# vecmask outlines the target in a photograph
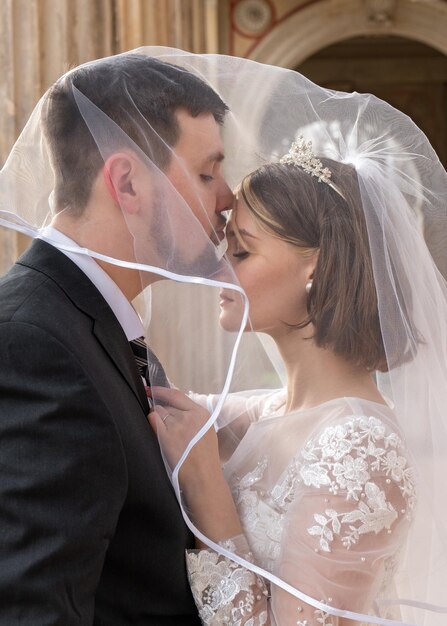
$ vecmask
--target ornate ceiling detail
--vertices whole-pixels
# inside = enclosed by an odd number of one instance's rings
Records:
[[[365,8],[368,21],[374,25],[383,26],[390,26],[393,22],[396,9],[397,0],[364,0]]]
[[[266,31],[273,21],[273,8],[268,0],[240,0],[235,6],[233,10],[233,15],[235,26],[246,35],[250,36],[257,37]]]

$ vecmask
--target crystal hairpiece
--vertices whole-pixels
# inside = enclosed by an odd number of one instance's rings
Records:
[[[329,168],[324,167],[320,159],[316,156],[312,150],[312,141],[305,141],[301,135],[297,141],[293,142],[288,152],[280,160],[280,164],[291,164],[299,167],[305,172],[313,176],[318,178],[318,182],[323,182],[327,184],[344,199],[344,195],[331,180],[332,173]]]

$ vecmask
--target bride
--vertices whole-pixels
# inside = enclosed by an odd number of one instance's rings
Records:
[[[213,428],[197,443],[180,469],[180,484],[191,519],[208,537],[266,569],[323,604],[358,613],[371,613],[375,601],[389,592],[394,562],[405,542],[417,498],[410,458],[393,409],[376,387],[373,372],[389,369],[380,327],[377,297],[366,226],[355,168],[326,158],[320,160],[312,153],[311,144],[300,139],[279,163],[269,163],[246,176],[238,188],[236,204],[227,227],[228,253],[239,281],[249,298],[251,330],[269,334],[275,341],[287,370],[287,389],[256,396],[249,409],[216,433]],[[352,624],[300,600],[275,585],[267,586],[260,577],[202,545],[198,551],[187,554],[187,567],[194,597],[204,624],[268,624],[308,626]],[[158,399],[168,403],[148,416],[170,464],[174,465],[198,427],[209,415],[195,403],[206,406],[207,397],[194,394],[189,398],[179,391],[157,388]],[[233,291],[222,290],[220,323],[228,332],[238,330],[242,316],[241,300]],[[223,419],[239,406],[231,396],[223,410]],[[395,366],[406,359],[406,345],[400,345]]]
[[[242,366],[235,370],[231,360],[222,394],[184,394],[177,389],[152,389],[158,408],[148,417],[159,441],[186,522],[196,535],[196,550],[187,552],[186,563],[193,596],[204,624],[246,626],[346,626],[353,624],[444,626],[447,612],[444,583],[447,571],[447,496],[444,477],[447,442],[447,287],[430,253],[444,266],[447,217],[447,174],[425,136],[408,117],[371,95],[336,92],[317,86],[296,72],[229,57],[194,55],[175,50],[155,49],[156,56],[196,71],[216,89],[231,109],[224,136],[229,181],[237,187],[237,199],[227,227],[228,255],[236,279],[221,282],[220,324],[232,337],[245,328]],[[277,344],[273,362],[285,370],[286,388],[265,390],[260,351],[251,351],[258,333]],[[194,344],[193,368],[211,368],[223,355],[201,334]],[[170,336],[175,358],[182,354],[179,343]],[[189,339],[190,329],[182,322],[180,335]],[[197,357],[199,346],[204,346],[203,358]],[[249,322],[244,297],[249,300]],[[163,314],[170,301],[162,301]],[[255,384],[247,385],[247,372]]]

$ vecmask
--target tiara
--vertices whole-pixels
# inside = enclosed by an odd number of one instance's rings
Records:
[[[318,182],[323,182],[327,184],[339,194],[344,199],[344,195],[331,180],[332,173],[329,168],[324,167],[320,159],[316,156],[312,150],[312,140],[306,142],[301,135],[297,141],[293,142],[289,150],[279,161],[282,164],[291,164],[299,167],[305,172],[313,176],[318,178]]]

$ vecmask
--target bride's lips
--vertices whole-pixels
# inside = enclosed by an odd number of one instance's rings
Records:
[[[225,291],[220,291],[220,301],[219,303],[221,307],[223,307],[228,304],[235,301],[234,300],[234,299],[229,296]]]

